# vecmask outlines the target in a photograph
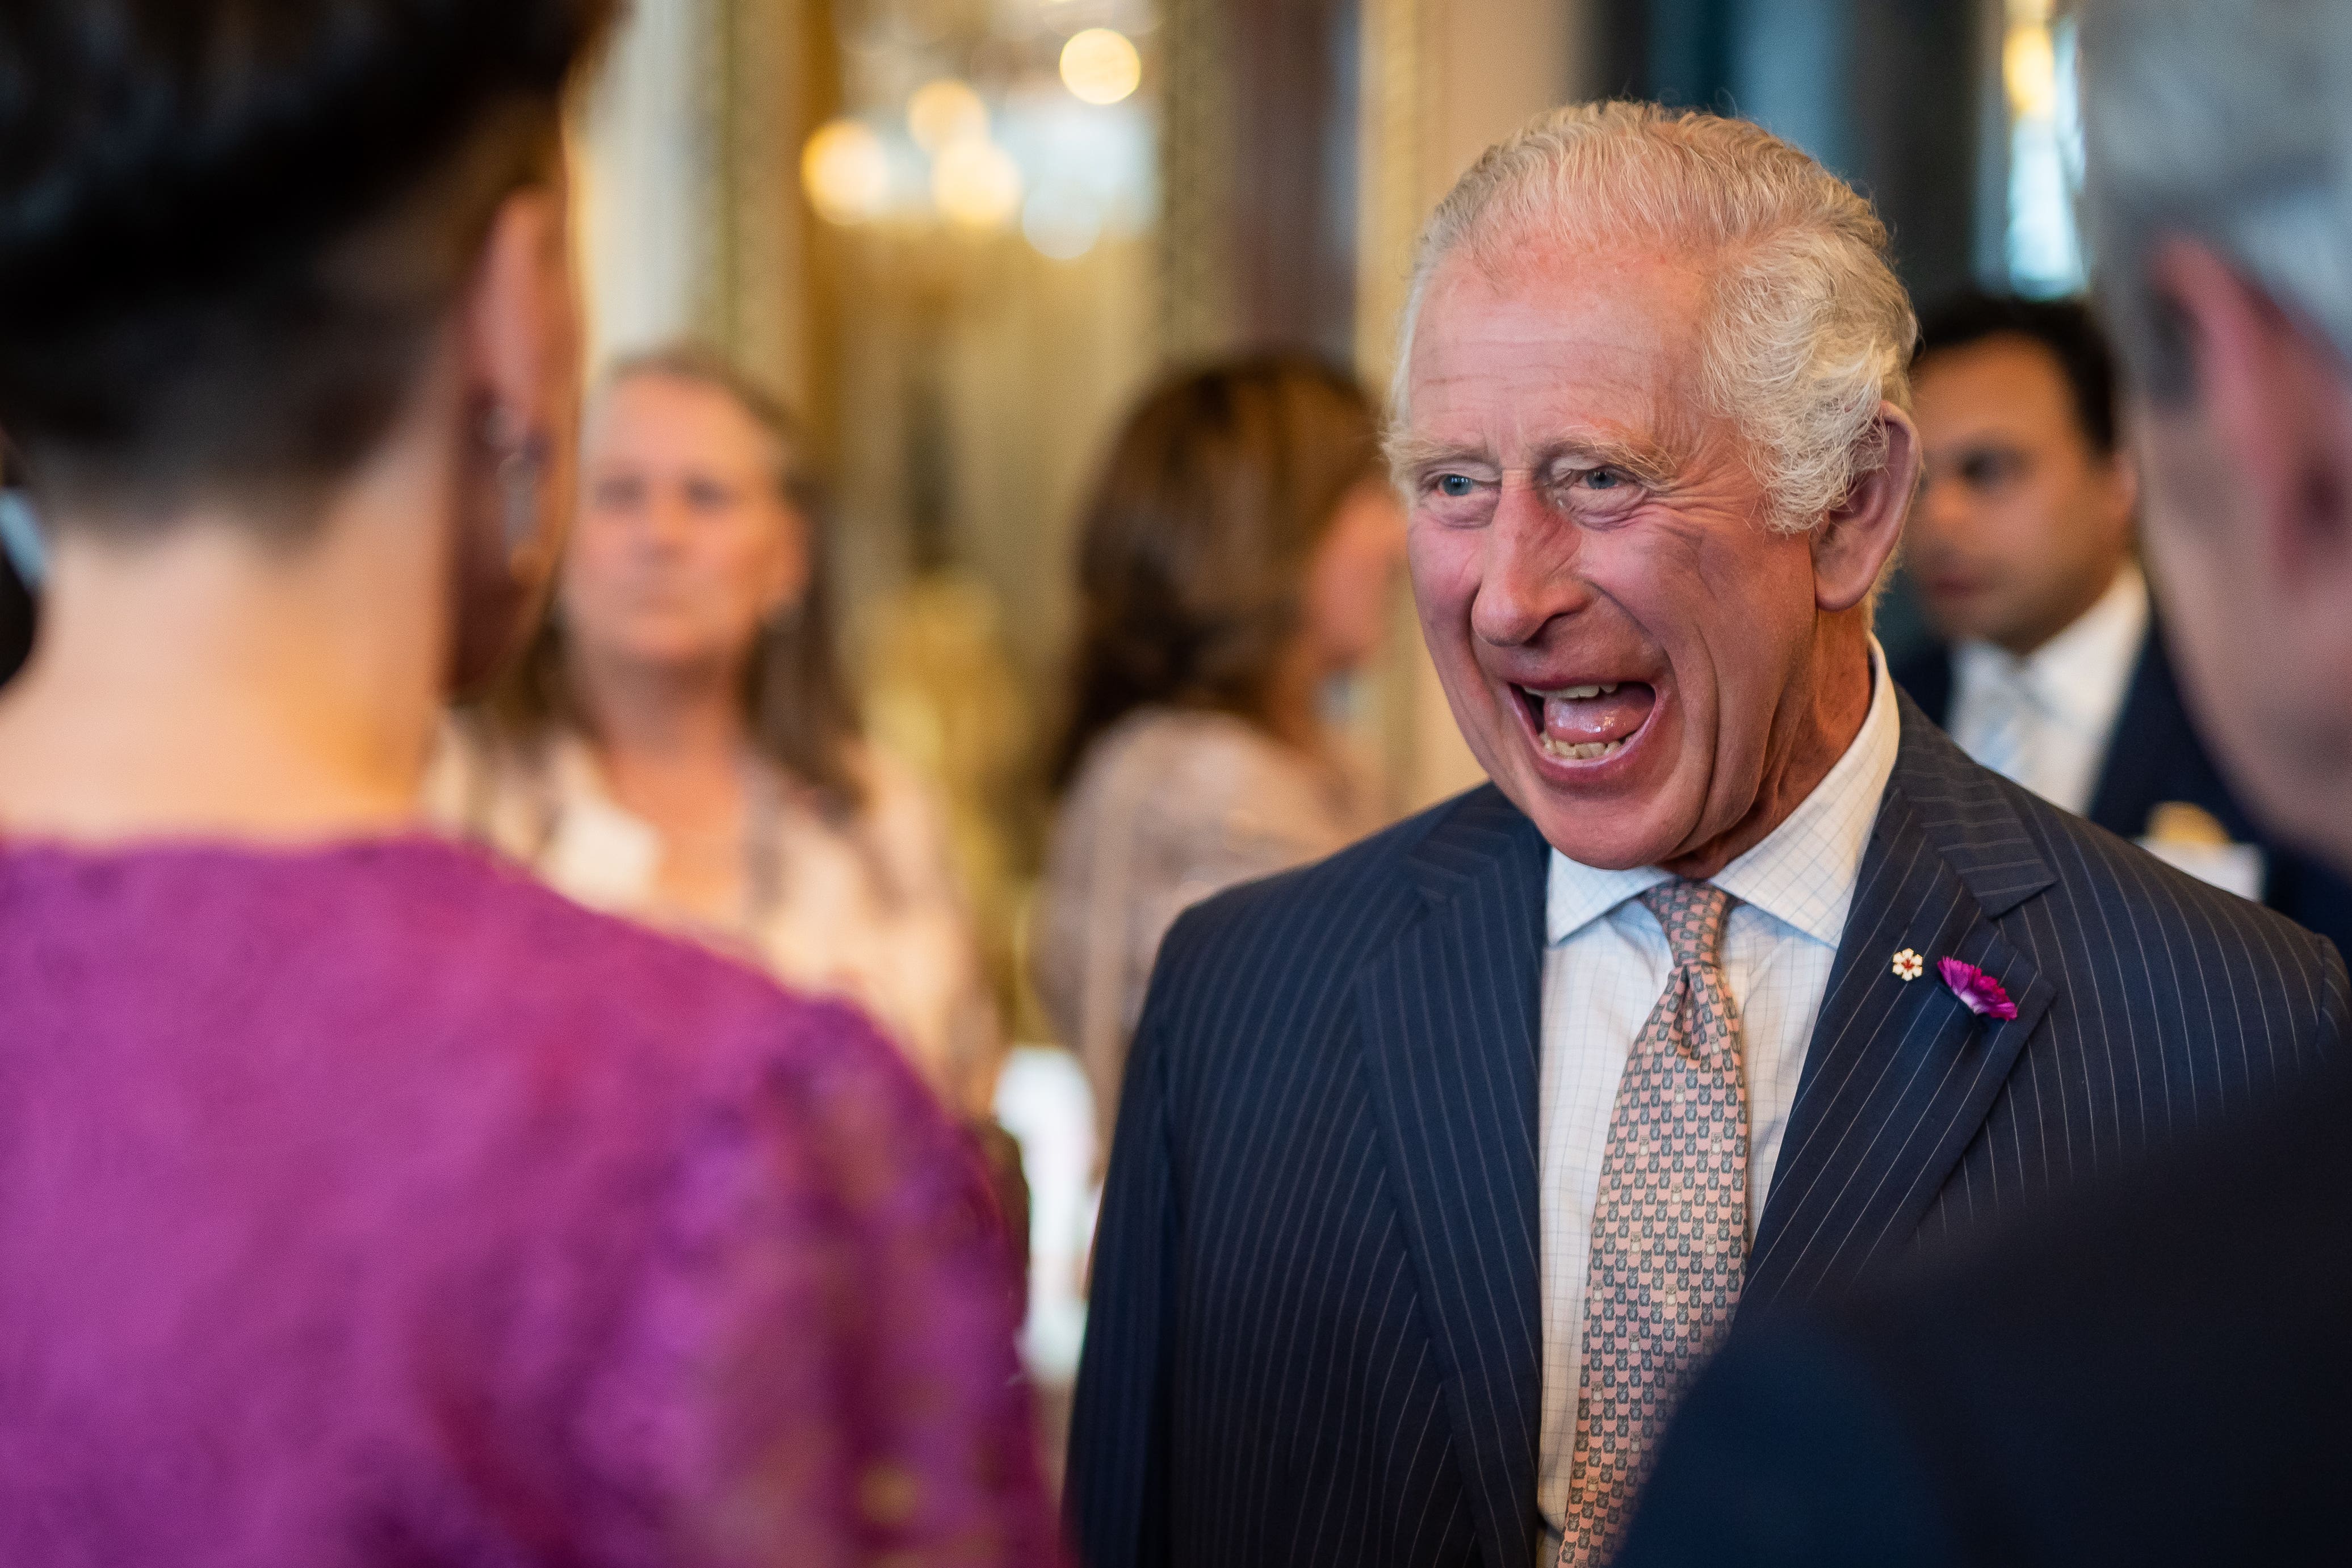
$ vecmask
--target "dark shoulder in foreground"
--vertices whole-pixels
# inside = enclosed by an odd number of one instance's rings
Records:
[[[2320,971],[2344,972],[2344,963],[2333,943],[2271,909],[2195,878],[2104,827],[2051,804],[2021,787],[1992,775],[2031,835],[2061,889],[2103,900],[2165,910],[2196,931],[2220,937],[2230,932],[2277,955]]]
[[[2166,969],[2198,967],[2217,952],[2311,978],[2345,973],[2333,944],[2263,906],[2202,882],[2084,818],[2065,811],[1973,762],[1906,697],[1901,698],[1902,738],[1891,785],[1916,813],[1927,841],[2004,921],[2046,913],[2062,941],[2098,944],[2109,961],[2164,984]]]
[[[2352,1525],[2352,1500],[2341,1481],[2352,1460],[2352,1341],[2341,1332],[2341,1305],[2352,1293],[2352,1218],[2333,1179],[2352,1107],[2352,1062],[2320,1068],[2299,1092],[2209,1129],[2193,1143],[2009,1229],[1931,1256],[1839,1309],[1781,1321],[1734,1343],[1701,1378],[1675,1419],[1621,1562],[1627,1568],[1717,1562],[1826,1568],[1874,1563],[2131,1565],[2338,1563]]]

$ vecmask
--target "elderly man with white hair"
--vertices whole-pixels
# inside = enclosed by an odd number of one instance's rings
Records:
[[[2352,1131],[2352,1058],[2333,1040],[2326,1060],[2282,1095],[2232,1097],[2194,1141],[1895,1282],[1743,1340],[1695,1385],[1625,1548],[1623,1568],[1855,1568],[1894,1563],[1944,1568],[2340,1564],[2352,1555],[2352,1215],[2343,1179]],[[2151,577],[2178,636],[2187,687],[2233,784],[2269,826],[2352,873],[2352,8],[2340,0],[2093,0],[2083,11],[2088,212],[2139,434]],[[2242,994],[2242,1005],[2273,1007],[2296,996],[2292,978]]]
[[[2015,1211],[2268,1087],[2328,1050],[2346,1028],[2346,976],[2333,949],[2259,908],[2199,884],[1977,767],[1895,692],[1870,631],[1873,593],[1895,549],[1920,462],[1903,377],[1915,324],[1868,205],[1804,155],[1747,123],[1612,103],[1555,112],[1486,154],[1433,217],[1412,292],[1391,437],[1422,623],[1457,720],[1493,783],[1329,860],[1201,905],[1169,937],[1140,1026],[1113,1148],[1069,1466],[1072,1525],[1087,1563],[1580,1566],[1606,1560],[1683,1380],[1733,1326],[1778,1303],[1832,1299],[1929,1241]]]

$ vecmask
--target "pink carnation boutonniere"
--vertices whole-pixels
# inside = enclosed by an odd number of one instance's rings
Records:
[[[2011,1021],[2018,1016],[2018,1009],[2000,983],[1982,969],[1950,956],[1938,960],[1938,971],[1945,984],[1973,1014]]]

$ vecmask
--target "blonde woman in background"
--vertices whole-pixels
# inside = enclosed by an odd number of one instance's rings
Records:
[[[580,902],[695,935],[803,987],[856,1001],[902,1047],[950,1109],[971,1121],[985,1116],[999,1061],[998,1027],[936,809],[915,778],[865,742],[836,664],[820,531],[797,467],[796,428],[781,407],[715,354],[682,346],[629,361],[609,376],[586,420],[580,512],[562,566],[553,612],[514,675],[488,704],[457,720],[432,784],[434,812],[454,829],[499,848]]]
[[[1132,1031],[1160,941],[1181,910],[1226,887],[1325,856],[1380,825],[1377,806],[1323,719],[1323,698],[1334,678],[1360,668],[1380,647],[1404,547],[1403,519],[1379,461],[1375,412],[1353,380],[1313,359],[1287,354],[1187,374],[1147,396],[1118,436],[1081,531],[1079,645],[1073,671],[1072,720],[1057,772],[1066,793],[1051,844],[1034,936],[1036,987],[1054,1025],[1089,1073],[1106,1158]]]

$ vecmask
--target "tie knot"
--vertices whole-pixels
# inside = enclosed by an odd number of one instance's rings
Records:
[[[1717,966],[1731,898],[1726,891],[1709,883],[1676,879],[1644,890],[1639,897],[1659,921],[1667,938],[1675,965]]]

